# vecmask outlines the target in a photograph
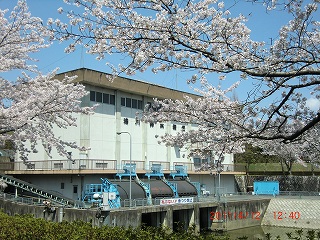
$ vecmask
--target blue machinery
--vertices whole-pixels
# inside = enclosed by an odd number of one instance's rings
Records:
[[[89,202],[93,203],[97,203],[104,209],[115,208],[119,208],[121,207],[120,202],[120,195],[116,185],[111,183],[107,178],[101,178],[102,182],[102,184],[90,184],[86,185],[85,194],[83,200]]]
[[[87,184],[85,190],[83,201],[93,204],[96,204],[104,210],[121,207],[121,199],[128,199],[128,190],[129,183],[127,179],[123,180],[123,178],[127,178],[131,176],[132,180],[131,184],[133,194],[132,199],[146,199],[148,205],[152,205],[152,198],[174,197],[174,198],[186,196],[195,196],[199,194],[200,190],[200,183],[191,183],[188,178],[186,167],[181,165],[175,165],[175,171],[171,172],[169,176],[173,178],[170,182],[165,178],[161,164],[152,164],[151,171],[144,174],[148,178],[148,182],[141,181],[136,174],[136,165],[125,164],[122,171],[117,173],[116,176],[119,180],[109,180],[105,178],[102,178],[102,184]],[[175,179],[180,176],[179,180]]]
[[[175,178],[176,177],[180,177],[186,179],[188,178],[187,169],[187,167],[182,165],[176,165],[175,167],[175,171],[172,171],[170,174],[170,175],[174,180]]]
[[[148,205],[152,205],[152,200],[158,198],[175,198],[189,196],[187,197],[199,195],[200,189],[200,183],[190,183],[185,167],[181,165],[175,165],[175,171],[170,173],[171,180],[167,180],[164,176],[163,170],[161,164],[153,164],[150,171],[145,174],[148,180],[147,181],[141,181],[136,174],[136,165],[125,164],[122,171],[116,174],[117,179],[112,180],[105,178],[101,178],[102,182],[101,184],[87,184],[85,187],[84,196],[82,201],[74,200],[66,197],[56,192],[47,190],[16,178],[4,174],[0,174],[0,180],[8,184],[20,189],[24,190],[48,200],[56,204],[69,207],[84,208],[86,203],[99,206],[102,210],[106,210],[116,208],[120,208],[123,200],[129,199],[128,191],[130,183],[127,179],[123,179],[131,176],[133,181],[131,181],[132,193],[132,199],[136,201],[140,200],[145,201]]]

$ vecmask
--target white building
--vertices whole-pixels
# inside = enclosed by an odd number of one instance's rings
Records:
[[[153,164],[161,164],[166,175],[175,169],[175,165],[185,165],[191,182],[199,182],[209,193],[216,193],[218,186],[218,178],[216,174],[211,175],[207,172],[199,172],[195,170],[205,161],[198,158],[188,158],[189,151],[175,147],[167,147],[163,145],[159,145],[156,137],[164,134],[187,130],[194,126],[171,122],[160,124],[153,124],[140,122],[136,114],[141,111],[147,103],[152,102],[153,98],[166,99],[183,99],[183,95],[188,93],[170,89],[149,83],[125,78],[118,78],[111,82],[106,78],[106,73],[81,68],[77,70],[59,74],[57,77],[77,75],[79,82],[85,85],[90,94],[83,99],[83,106],[90,106],[99,103],[94,115],[78,115],[78,126],[66,130],[57,128],[56,133],[66,140],[75,141],[80,145],[91,149],[81,152],[70,148],[70,159],[66,159],[53,152],[50,159],[45,152],[40,149],[38,153],[29,155],[29,164],[26,165],[17,158],[10,169],[4,172],[18,178],[47,189],[55,191],[74,199],[79,199],[83,197],[84,185],[91,183],[101,183],[100,177],[113,179],[116,173],[121,170],[123,165],[130,162],[130,137],[132,146],[132,154],[131,161],[136,164],[136,171],[141,180]],[[221,184],[221,192],[235,192],[234,176],[235,172],[233,161],[233,155],[226,155],[223,164],[223,171],[220,176]],[[119,131],[123,133],[118,135]]]

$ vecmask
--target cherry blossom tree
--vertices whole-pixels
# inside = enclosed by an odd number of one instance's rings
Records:
[[[66,128],[70,126],[75,126],[76,118],[74,113],[80,113],[89,114],[92,108],[80,107],[80,99],[87,94],[84,86],[74,83],[75,77],[66,77],[62,80],[55,79],[57,69],[46,75],[40,73],[35,65],[31,65],[34,59],[29,55],[51,45],[44,40],[48,33],[46,29],[43,25],[41,19],[31,16],[25,1],[21,0],[8,16],[8,10],[0,10],[0,57],[1,61],[0,72],[3,73],[16,70],[22,70],[21,75],[18,79],[6,79],[0,76],[0,141],[2,146],[8,142],[12,142],[14,150],[19,153],[23,160],[27,161],[28,153],[32,151],[36,151],[37,144],[41,143],[50,157],[51,149],[55,147],[60,154],[67,155],[66,147],[79,148],[76,143],[64,141],[54,134],[53,127]],[[30,72],[29,76],[25,71]]]
[[[267,142],[260,141],[255,144],[259,146],[263,149],[263,153],[280,157],[280,163],[286,167],[286,171],[291,174],[292,167],[294,163],[298,163],[308,168],[307,163],[312,163],[313,166],[319,168],[320,164],[320,160],[319,155],[320,151],[320,147],[318,139],[319,139],[319,124],[311,129],[305,134],[302,135],[299,140],[288,143],[279,142],[271,144]]]
[[[195,99],[186,95],[184,100],[174,100],[170,99],[160,100],[155,99],[151,108],[147,106],[143,114],[142,119],[144,121],[156,123],[170,121],[194,125],[197,126],[189,131],[181,131],[174,135],[170,134],[165,134],[158,143],[163,142],[169,146],[187,147],[191,150],[191,154],[201,154],[203,152],[227,153],[242,152],[243,148],[242,126],[245,116],[240,105],[236,102],[231,100],[226,96],[228,92],[232,90],[236,85],[226,90],[220,90],[204,83],[202,84],[208,88],[202,90],[194,89],[201,96]]]
[[[246,25],[247,18],[242,15],[232,16],[232,8],[228,9],[222,1],[212,0],[183,1],[177,0],[144,1],[138,0],[64,0],[75,7],[69,12],[62,7],[57,10],[61,13],[66,13],[70,20],[67,24],[57,19],[47,20],[51,30],[51,38],[71,42],[67,51],[73,51],[78,44],[86,47],[89,54],[96,54],[99,60],[105,59],[110,55],[119,53],[128,56],[130,61],[113,68],[115,74],[122,72],[131,75],[138,71],[145,71],[151,68],[154,73],[175,69],[189,70],[195,73],[186,81],[190,82],[201,81],[203,88],[199,93],[204,97],[195,100],[186,97],[185,101],[156,100],[155,104],[162,107],[155,112],[150,112],[143,118],[148,121],[174,121],[194,123],[200,125],[198,130],[178,134],[174,136],[163,136],[163,141],[170,145],[200,142],[206,142],[205,147],[214,148],[218,151],[231,151],[240,150],[243,141],[264,146],[277,146],[281,144],[294,142],[302,144],[309,135],[318,137],[318,127],[320,119],[319,109],[310,109],[306,103],[309,97],[320,99],[319,90],[320,76],[319,0],[308,1],[298,0],[284,0],[262,1],[269,12],[280,8],[279,15],[287,14],[292,19],[280,28],[278,37],[269,45],[262,41],[254,41],[251,37],[251,31]],[[252,83],[252,87],[248,89],[241,101],[230,100],[211,78],[211,73],[218,73],[220,79],[227,79],[230,73],[239,73],[239,83]],[[205,78],[210,75],[210,81]]]

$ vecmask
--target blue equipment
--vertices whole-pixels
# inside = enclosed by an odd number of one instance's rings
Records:
[[[113,208],[120,208],[121,206],[120,199],[120,195],[116,184],[112,184],[107,178],[101,178],[102,182],[102,184],[90,184],[86,185],[85,193],[83,198],[83,202],[84,201],[95,204],[93,203],[95,203],[102,207],[104,211],[105,210]]]
[[[259,195],[271,195],[276,196],[274,195],[279,195],[279,182],[277,181],[255,181],[254,184],[254,194]]]
[[[123,176],[128,177],[130,177],[135,178],[136,176],[136,164],[133,164],[127,163],[123,165],[123,170],[122,170],[116,174],[116,177],[119,177],[120,179],[121,180]]]
[[[188,178],[187,170],[187,166],[179,165],[175,165],[175,171],[170,173],[170,176],[174,179],[175,177]]]
[[[148,177],[149,180],[150,178],[151,177],[156,177],[163,178],[164,176],[163,169],[161,165],[162,164],[152,164],[151,171],[152,172],[148,172],[144,175]]]

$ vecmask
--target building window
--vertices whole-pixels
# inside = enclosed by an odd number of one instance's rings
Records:
[[[102,103],[102,93],[100,92],[96,92],[96,102]]]
[[[126,103],[125,98],[121,97],[121,106],[126,106]]]
[[[127,125],[128,125],[128,118],[124,118],[124,124]]]
[[[160,129],[164,129],[164,124],[161,123],[160,125]]]
[[[108,164],[109,163],[96,163],[96,168],[107,168]]]
[[[207,169],[209,166],[209,159],[207,158],[202,159],[200,158],[193,158],[194,163],[194,167],[199,168],[203,167],[205,171],[206,169],[207,171]]]
[[[128,108],[141,109],[142,111],[142,100],[139,100],[130,98],[126,98],[122,97],[121,100],[121,106],[128,107]]]
[[[109,94],[103,93],[103,103],[109,104],[110,102],[110,95]]]
[[[96,97],[95,99],[95,91],[90,91],[90,101],[95,101]]]
[[[138,100],[134,99],[132,99],[132,108],[133,108],[137,109],[138,107]]]
[[[108,104],[115,105],[115,95],[103,93],[102,92],[90,91],[90,101],[92,101],[102,103]]]
[[[78,185],[74,185],[73,188],[73,193],[76,194],[78,193]]]
[[[115,105],[115,95],[110,95],[110,103],[111,105]]]
[[[201,159],[199,158],[193,158],[195,168],[196,167],[201,167]]]
[[[173,130],[176,130],[176,126],[177,125],[173,124]]]
[[[159,111],[162,107],[162,105],[160,104],[156,104],[149,102],[147,104],[147,110],[150,110],[151,109],[156,112],[157,111]]]
[[[154,127],[154,123],[150,123],[150,127],[153,128]]]
[[[53,167],[57,169],[62,169],[63,167],[63,163],[62,162],[60,163],[54,163],[54,166]]]
[[[185,126],[182,126],[182,130],[184,133],[185,129]]]
[[[126,98],[126,107],[131,108],[131,98]]]
[[[65,187],[65,185],[62,181],[61,185],[61,189],[64,189]]]
[[[27,169],[35,169],[35,164],[29,163],[27,165]]]

